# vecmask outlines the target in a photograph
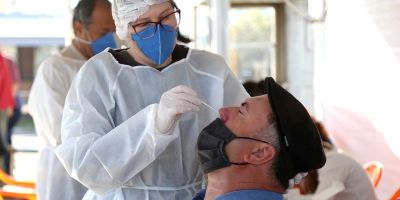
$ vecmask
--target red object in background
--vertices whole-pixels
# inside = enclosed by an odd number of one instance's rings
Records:
[[[0,54],[0,110],[5,110],[8,108],[13,108],[14,106],[14,100],[12,94],[12,84],[10,75],[8,67],[8,62],[4,59],[3,55]]]
[[[399,200],[400,198],[400,187],[391,198],[390,200]]]
[[[372,161],[367,163],[363,166],[369,177],[372,183],[375,188],[377,187],[381,179],[383,171],[383,164],[378,161]]]

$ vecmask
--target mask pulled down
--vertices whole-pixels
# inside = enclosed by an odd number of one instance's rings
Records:
[[[228,129],[223,121],[219,118],[217,118],[209,125],[203,129],[198,138],[197,147],[197,153],[200,160],[200,165],[205,174],[231,165],[246,165],[250,163],[241,163],[231,162],[228,157],[225,151],[225,147],[234,139],[246,139],[265,143],[269,144],[268,142],[248,137],[240,137],[236,136],[233,132]]]

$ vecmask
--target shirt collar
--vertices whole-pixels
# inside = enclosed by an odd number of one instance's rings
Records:
[[[283,200],[283,195],[281,194],[265,190],[237,190],[239,191],[235,191],[227,193],[218,197],[216,200],[244,200],[248,199],[267,200]]]

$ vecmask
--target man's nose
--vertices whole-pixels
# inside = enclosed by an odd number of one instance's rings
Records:
[[[219,112],[220,119],[225,122],[226,122],[227,118],[227,107],[222,107],[224,108],[220,108],[218,112]]]

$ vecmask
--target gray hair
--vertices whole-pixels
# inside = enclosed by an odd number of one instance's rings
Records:
[[[262,139],[262,140],[267,142],[274,146],[277,151],[279,151],[280,148],[279,137],[276,123],[274,118],[270,118],[267,123],[266,121],[266,126],[264,126],[261,130],[256,133],[258,138]]]
[[[281,147],[280,143],[280,139],[277,124],[277,122],[271,109],[271,112],[267,114],[267,119],[263,128],[256,132],[257,133],[253,136],[255,137],[262,140],[267,142],[273,146],[275,146],[274,147],[276,151],[276,155],[271,166],[272,167],[267,170],[267,175],[276,180],[276,182],[282,186],[286,189],[288,184],[288,179],[285,178],[287,177],[282,177],[280,171],[282,171],[280,165],[281,160],[280,151]]]
[[[96,3],[102,3],[111,7],[111,3],[107,0],[80,0],[76,6],[73,11],[73,22],[79,22],[83,24],[85,28],[88,28],[91,22],[91,19],[94,8],[95,10]]]
[[[270,112],[266,114],[266,121],[264,122],[264,126],[260,130],[255,133],[254,137],[258,138],[271,144],[271,145],[275,147],[276,151],[279,151],[280,148],[279,135],[277,127],[277,123],[273,112],[272,111],[272,107],[271,109],[270,105],[268,101],[268,105]]]

